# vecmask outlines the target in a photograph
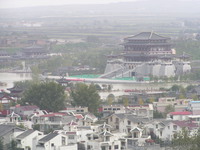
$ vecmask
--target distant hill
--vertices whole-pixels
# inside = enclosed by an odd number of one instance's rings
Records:
[[[103,4],[93,5],[95,4],[87,5],[74,5],[52,6],[42,6],[38,7],[20,8],[4,9],[0,9],[0,18],[28,18],[43,17],[52,16],[59,17],[74,15],[120,15],[129,13],[130,14],[145,14],[149,13],[164,14],[162,13],[169,14],[188,14],[188,15],[200,13],[200,1],[198,0],[138,0],[140,1],[130,2],[124,2],[107,4]]]

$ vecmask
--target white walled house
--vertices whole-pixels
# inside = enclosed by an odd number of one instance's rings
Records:
[[[190,101],[188,105],[188,110],[192,112],[193,115],[200,115],[200,101]]]
[[[184,111],[182,112],[171,112],[168,114],[167,115],[167,119],[178,120],[180,121],[185,120],[189,120],[189,116],[193,113],[188,111]]]
[[[87,144],[87,150],[121,150],[121,143],[120,138],[122,138],[123,134],[118,135],[116,134],[111,133],[111,131],[110,131],[112,127],[109,125],[104,123],[104,124],[99,126],[98,131],[99,132],[94,132],[90,134],[87,134],[88,139]]]
[[[68,144],[68,139],[67,141],[68,137],[66,135],[54,133],[51,133],[42,138],[38,141],[38,145],[36,146],[36,150],[77,150],[77,144]]]
[[[28,130],[26,131],[25,131],[16,137],[17,143],[17,147],[19,148],[23,148],[25,150],[32,150],[36,149],[36,146],[39,139],[43,137],[43,133],[36,130],[35,131],[33,130]]]
[[[129,148],[133,148],[135,146],[144,146],[146,144],[146,140],[147,140],[151,139],[150,135],[143,135],[143,129],[136,127],[131,130],[129,135],[127,139],[127,144]]]
[[[2,141],[4,144],[5,145],[9,143],[14,139],[15,139],[15,137],[24,132],[24,129],[18,127],[14,125],[1,124],[0,127],[0,137],[2,140]]]
[[[179,120],[173,121],[169,121],[169,120],[167,121],[161,121],[154,124],[154,131],[155,135],[161,139],[162,140],[166,141],[170,141],[174,138],[176,137],[177,133],[181,132],[184,127],[186,129],[189,130],[191,133],[200,127],[197,124],[190,121],[177,121]]]
[[[153,118],[153,113],[154,107],[153,109],[153,104],[149,104],[147,105],[131,105],[127,106],[126,111],[131,113],[139,117]]]
[[[148,118],[144,118],[138,117],[132,114],[113,114],[109,116],[108,116],[106,120],[107,120],[107,124],[111,125],[113,128],[113,129],[118,131],[122,133],[126,133],[126,134],[130,133],[130,130],[140,125],[142,125],[149,121],[149,119]]]

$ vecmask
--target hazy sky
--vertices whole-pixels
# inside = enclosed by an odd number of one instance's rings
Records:
[[[0,0],[0,8],[11,8],[22,7],[33,6],[50,5],[55,5],[72,4],[96,4],[109,3],[116,2],[133,1],[137,1],[135,0]]]

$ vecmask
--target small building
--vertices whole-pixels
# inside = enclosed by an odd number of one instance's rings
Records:
[[[103,117],[105,117],[113,113],[125,113],[125,107],[122,105],[103,105],[99,108],[99,112],[102,113]]]
[[[200,101],[190,101],[188,105],[188,109],[187,107],[188,111],[191,111],[193,115],[200,115]]]
[[[3,109],[6,110],[8,110],[10,106],[11,103],[15,103],[17,101],[11,97],[9,93],[4,92],[0,92],[0,104],[4,105],[3,106]]]
[[[14,138],[23,132],[24,132],[24,129],[18,127],[14,125],[10,125],[2,124],[0,126],[0,137],[4,145],[5,147],[5,145],[10,143]]]
[[[24,106],[17,105],[14,107],[10,109],[15,112],[15,113],[19,115],[24,119],[25,119],[32,114],[34,114],[34,112],[36,112],[40,110],[38,106],[34,105],[30,105]]]
[[[127,106],[127,112],[129,112],[139,117],[144,117],[152,119],[153,117],[153,111],[154,109],[152,104],[147,104],[149,105],[131,105]]]
[[[154,132],[156,135],[156,136],[160,138],[160,139],[166,141],[164,140],[170,141],[174,138],[176,138],[177,134],[183,130],[181,129],[184,129],[189,130],[191,134],[194,134],[195,130],[196,132],[199,127],[198,124],[194,123],[190,121],[183,121],[175,120],[177,121],[168,120],[164,120],[162,121],[154,122]]]
[[[26,59],[34,58],[38,58],[36,59],[40,58],[42,59],[47,58],[47,52],[44,48],[39,46],[34,45],[32,46],[23,48],[21,52],[22,57]]]
[[[13,86],[15,87],[9,88],[6,90],[10,91],[10,95],[12,95],[12,97],[20,97],[20,96],[24,90],[20,87],[17,85]]]
[[[30,129],[28,130],[27,130],[22,133],[16,137],[17,145],[18,148],[21,148],[25,150],[36,150],[36,146],[39,139],[43,137],[43,133],[36,130],[35,131]]]
[[[57,149],[62,150],[77,150],[77,144],[68,144],[68,137],[66,135],[62,134],[55,133],[51,133],[47,135],[42,138],[38,141],[38,145],[36,147],[37,150],[53,150]]]
[[[167,116],[168,119],[177,120],[181,121],[185,120],[189,120],[189,116],[193,113],[188,111],[184,111],[182,112],[170,112]]]
[[[87,149],[90,150],[120,150],[121,148],[121,144],[120,137],[116,134],[111,133],[111,126],[104,123],[104,124],[99,126],[99,128],[98,132],[90,133],[92,134],[87,134],[88,139],[87,144]]]

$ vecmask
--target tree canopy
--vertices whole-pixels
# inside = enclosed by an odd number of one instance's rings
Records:
[[[90,84],[89,86],[83,83],[80,83],[76,84],[74,89],[72,90],[71,95],[73,100],[72,104],[75,106],[81,106],[88,107],[88,110],[93,113],[96,113],[100,103],[100,97],[96,89],[94,84]]]
[[[187,129],[183,129],[182,131],[178,133],[174,139],[172,141],[172,145],[174,150],[199,150],[200,146],[200,130],[198,130],[195,134],[191,135],[189,131]]]
[[[23,95],[22,102],[25,103],[36,105],[42,109],[44,109],[50,111],[56,112],[64,108],[65,96],[65,89],[61,85],[54,82],[44,82],[42,83],[30,85],[32,86],[27,90],[25,92]]]

